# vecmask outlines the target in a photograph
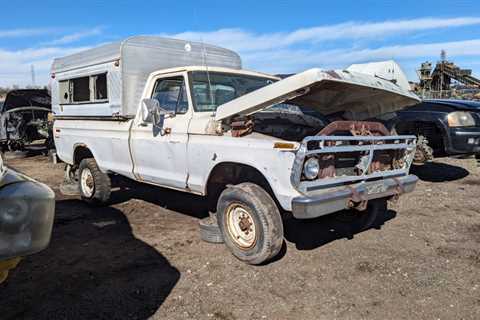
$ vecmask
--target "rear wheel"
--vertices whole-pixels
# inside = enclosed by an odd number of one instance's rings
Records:
[[[281,250],[283,243],[283,223],[278,209],[274,201],[271,197],[264,189],[257,185],[252,183],[242,183],[232,187],[229,187],[222,192],[218,201],[217,215],[218,223],[224,239],[225,243],[235,257],[249,264],[260,264],[274,258]]]
[[[80,194],[83,200],[92,205],[106,205],[110,199],[111,189],[111,182],[108,175],[100,171],[96,162],[93,158],[82,159],[80,163],[78,171],[78,182]]]

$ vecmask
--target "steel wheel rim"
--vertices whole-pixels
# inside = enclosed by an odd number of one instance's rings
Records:
[[[94,185],[94,181],[93,176],[90,169],[86,168],[82,170],[81,175],[81,180],[80,178],[81,186],[82,190],[85,196],[90,197],[93,195],[95,186]]]
[[[252,215],[248,209],[244,205],[237,203],[229,205],[226,211],[226,223],[228,232],[230,237],[233,241],[239,248],[244,250],[252,248],[256,243],[257,239],[257,235],[255,222]]]

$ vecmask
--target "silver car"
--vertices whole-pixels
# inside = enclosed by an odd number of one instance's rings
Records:
[[[47,186],[4,166],[3,161],[0,156],[0,283],[6,279],[9,270],[15,267],[22,257],[38,252],[46,248],[50,241],[54,218],[55,204],[55,196],[53,191]]]

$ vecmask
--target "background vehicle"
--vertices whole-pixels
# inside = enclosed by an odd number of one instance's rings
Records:
[[[359,121],[373,117],[386,110],[395,111],[418,102],[418,97],[390,82],[357,72],[311,69],[285,79],[242,69],[239,56],[232,51],[199,43],[154,37],[133,37],[121,42],[110,44],[55,60],[52,67],[52,104],[55,115],[54,136],[58,157],[68,164],[67,178],[77,183],[82,198],[90,204],[107,204],[111,193],[110,174],[118,174],[139,181],[208,197],[226,245],[236,257],[248,263],[259,264],[276,256],[283,244],[283,226],[280,211],[290,212],[298,219],[314,218],[346,209],[361,211],[351,223],[362,229],[368,227],[389,198],[414,190],[418,178],[408,173],[415,149],[415,136],[391,136],[382,124]],[[299,107],[308,107],[326,116],[335,114],[344,120],[327,124],[321,119],[303,111]]]
[[[23,175],[5,167],[0,156],[0,283],[4,281],[8,275],[8,271],[16,266],[20,258],[40,251],[46,248],[50,240],[54,218],[55,202],[54,193],[50,188]]]
[[[415,158],[415,163],[421,163],[433,159],[433,156],[461,156],[476,155],[480,153],[480,102],[458,100],[425,100],[421,103],[396,112],[397,115],[386,121],[387,127],[394,128],[400,134],[412,134],[418,137],[417,151]]]
[[[20,90],[13,90],[8,93],[4,102],[0,109],[0,151],[12,151],[29,149],[48,149],[52,147],[53,141],[51,134],[51,126],[48,120],[48,115],[51,111],[51,99],[47,90],[43,89],[22,89]]]

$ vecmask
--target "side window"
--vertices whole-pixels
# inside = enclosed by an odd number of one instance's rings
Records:
[[[60,104],[66,104],[70,103],[70,96],[69,81],[67,80],[62,80],[64,81],[59,81],[59,98]]]
[[[182,114],[187,112],[188,108],[188,102],[184,78],[182,75],[177,77],[165,78],[157,80],[153,91],[152,98],[158,100],[161,107],[167,111],[174,112],[178,114]]]
[[[94,86],[95,97],[94,97],[96,101],[105,100],[108,98],[107,95],[107,78],[106,73],[98,75],[92,77],[93,86]]]
[[[71,84],[72,98],[72,102],[86,102],[90,101],[90,89],[89,84],[90,82],[89,77],[81,77],[83,78],[78,78],[70,80]]]
[[[104,102],[108,101],[107,73],[103,73],[94,75],[59,81],[59,100],[61,104],[93,103]]]

